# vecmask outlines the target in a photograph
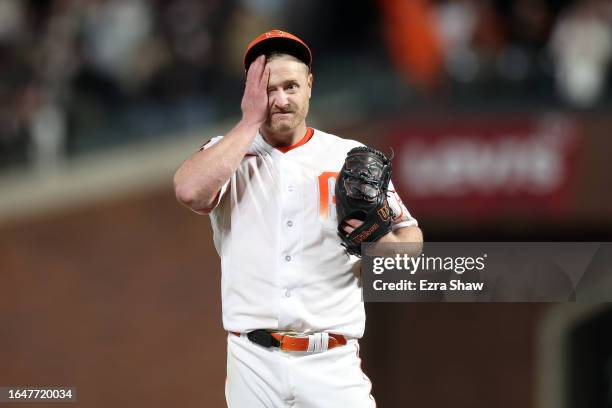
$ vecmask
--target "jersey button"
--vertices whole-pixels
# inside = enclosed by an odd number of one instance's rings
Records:
[[[285,297],[291,297],[291,292],[290,290],[286,290],[285,293]]]
[[[285,258],[286,261],[289,262],[290,262],[292,258],[291,257],[290,255],[286,255]]]
[[[287,222],[287,226],[291,227],[293,226],[293,222],[290,220],[288,221]]]

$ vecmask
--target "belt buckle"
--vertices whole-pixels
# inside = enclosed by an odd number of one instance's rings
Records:
[[[284,336],[299,337],[305,336],[303,334],[296,331],[284,331],[280,330],[278,331],[274,331],[274,333],[276,333],[280,334]]]
[[[279,350],[286,353],[294,353],[295,351],[288,350],[283,348],[282,345],[282,341],[284,338],[286,336],[294,338],[299,338],[308,337],[308,336],[296,331],[290,331],[278,330],[273,332],[281,335],[281,340],[279,346]]]
[[[275,330],[274,333],[281,335],[280,341],[275,339],[279,344],[278,349],[282,352],[287,353],[291,352],[290,351],[283,348],[283,340],[285,336],[288,336],[293,337],[297,335],[299,335],[299,333],[295,331],[291,331]]]

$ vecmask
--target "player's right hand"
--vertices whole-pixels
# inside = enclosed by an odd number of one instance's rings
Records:
[[[250,66],[247,75],[245,89],[241,104],[242,114],[243,121],[254,124],[261,124],[266,121],[268,114],[268,94],[267,90],[270,73],[270,69],[266,64],[266,59],[265,55],[260,55]]]

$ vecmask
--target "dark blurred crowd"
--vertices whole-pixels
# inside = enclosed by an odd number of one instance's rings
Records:
[[[221,46],[214,40],[223,22],[228,20],[233,10],[230,2],[211,0],[146,1],[142,0],[0,0],[0,164],[18,163],[30,158],[37,162],[56,160],[69,150],[78,148],[80,139],[86,139],[89,133],[106,132],[103,138],[113,138],[115,132],[122,133],[121,128],[140,126],[137,118],[139,109],[151,116],[151,121],[162,120],[154,114],[165,105],[176,111],[175,115],[197,115],[206,110],[199,98],[208,92],[212,81],[215,47]]]
[[[454,0],[424,1],[380,0],[386,15],[383,25],[395,65],[414,86],[427,90],[438,88],[451,81],[459,83],[482,83],[489,80],[525,84],[527,89],[532,91],[550,78],[556,88],[557,95],[568,104],[577,107],[589,107],[598,101],[605,90],[612,50],[612,0],[582,0],[578,1],[560,0]]]
[[[433,93],[452,84],[472,84],[502,80],[519,83],[548,76],[555,85],[557,94],[570,105],[586,107],[596,103],[606,89],[612,45],[612,3],[608,0],[561,1],[531,0],[366,0],[354,2],[259,0],[0,0],[0,168],[27,162],[46,170],[57,168],[65,156],[92,148],[202,126],[227,114],[237,114],[243,74],[241,60],[245,44],[255,35],[273,27],[290,30],[308,41],[315,51],[315,71],[321,62],[338,56],[383,57],[405,83],[422,93]],[[233,101],[235,106],[229,110],[222,101]]]

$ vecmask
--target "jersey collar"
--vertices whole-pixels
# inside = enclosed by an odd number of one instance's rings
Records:
[[[315,130],[312,128],[307,128],[306,135],[305,133],[304,137],[294,144],[290,146],[276,148],[267,143],[264,138],[258,130],[256,137],[247,154],[248,155],[272,154],[276,154],[283,155],[287,152],[301,146],[305,145],[313,136]]]
[[[312,137],[314,133],[314,129],[309,127],[306,132],[304,136],[297,142],[295,144],[288,146],[276,147],[274,148],[283,153],[286,153],[290,151],[307,143]]]

